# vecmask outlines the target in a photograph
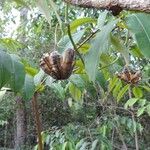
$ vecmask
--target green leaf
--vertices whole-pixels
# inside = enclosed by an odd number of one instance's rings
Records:
[[[142,90],[138,87],[134,87],[132,90],[135,97],[137,98],[141,98],[143,95],[143,94]]]
[[[116,86],[113,91],[113,96],[116,98],[122,86],[122,82],[119,80],[116,84]]]
[[[69,142],[65,142],[64,144],[63,142],[62,149],[62,150],[66,150],[67,144]]]
[[[96,36],[91,43],[92,43],[89,52],[85,58],[85,68],[90,80],[93,81],[95,81],[97,69],[98,69],[99,59],[101,53],[103,52],[107,52],[107,51],[109,47],[109,35],[111,31],[112,31],[115,26],[115,25],[118,21],[119,20],[114,20],[116,21],[113,21],[104,26],[103,27],[101,31],[96,34]]]
[[[98,20],[97,21],[97,25],[100,30],[103,26],[104,26],[108,12],[109,11],[104,10],[106,11],[100,13],[99,16]]]
[[[127,85],[123,87],[118,94],[117,98],[117,102],[121,101],[120,100],[124,95],[127,91],[129,87],[129,85]]]
[[[0,45],[2,45],[5,49],[6,47],[7,51],[11,51],[15,52],[19,49],[23,48],[23,45],[19,42],[18,41],[11,38],[1,38],[0,41]]]
[[[142,107],[138,109],[137,113],[137,117],[141,116],[144,112],[146,108],[147,107]]]
[[[143,58],[143,55],[137,45],[135,45],[130,48],[130,52],[134,57]]]
[[[83,144],[85,140],[86,139],[82,139],[76,144],[76,148],[77,150],[80,149]]]
[[[38,72],[38,70],[34,68],[29,66],[25,66],[25,69],[26,73],[32,76],[35,76]]]
[[[12,67],[11,68],[12,63],[11,65],[11,59],[10,55],[6,54],[4,51],[0,50],[0,89],[10,80],[10,76]]]
[[[84,17],[86,18],[81,18],[77,19],[72,22],[71,21],[70,28],[72,32],[76,31],[76,30],[78,27],[87,23],[96,23],[96,20],[92,18],[88,17]]]
[[[97,145],[99,141],[97,138],[96,141],[95,139],[92,143],[92,146],[90,150],[96,150],[97,146]]]
[[[150,105],[149,103],[146,107],[146,111],[150,117]]]
[[[53,83],[49,85],[48,86],[54,90],[54,91],[61,100],[64,100],[65,96],[65,90],[62,86],[60,82],[58,83]]]
[[[142,86],[146,91],[150,92],[150,87],[148,86],[144,86],[146,85]]]
[[[124,106],[126,110],[128,107],[134,106],[133,105],[140,99],[137,98],[132,98],[130,99],[126,102]]]
[[[110,79],[108,87],[109,91],[113,91],[112,90],[116,85],[117,81],[118,83],[118,79],[115,75],[112,79]]]
[[[82,97],[82,93],[81,92],[74,84],[70,83],[69,86],[69,91],[73,99],[77,101],[80,101]]]
[[[43,78],[44,78],[45,73],[41,68],[40,70],[34,77],[34,83],[36,86],[40,84],[41,84]]]
[[[20,62],[19,57],[18,57],[15,55],[11,54],[10,56],[11,56],[12,69],[11,72],[11,78],[9,84],[10,82],[10,86],[14,92],[16,92],[20,91],[20,90],[23,86],[25,78],[25,70],[24,65]]]
[[[113,37],[110,33],[110,38],[112,45],[117,52],[121,53],[124,58],[124,59],[127,65],[128,63],[129,65],[129,54],[128,50],[119,38],[120,37],[114,36]]]
[[[2,100],[7,90],[6,89],[2,89],[1,91],[0,89],[0,102]]]
[[[141,107],[142,107],[146,104],[147,100],[145,99],[140,99],[138,102]]]
[[[129,15],[126,19],[127,25],[129,29],[134,34],[135,38],[136,41],[142,53],[145,57],[150,58],[150,49],[149,51],[150,45],[150,20],[149,22],[150,18],[150,14],[142,13],[137,13]]]
[[[24,85],[22,91],[24,101],[25,100],[30,100],[34,94],[35,90],[34,79],[33,77],[27,74],[26,73]]]
[[[60,49],[57,49],[61,52],[62,52],[67,49],[69,48],[73,48],[73,46],[70,40],[68,35],[64,35],[66,36],[62,37],[58,43],[58,48]],[[82,30],[81,30],[73,34],[72,35],[73,41],[76,43],[78,43],[82,37],[85,31],[84,29]]]
[[[24,1],[25,0],[14,0],[18,5],[23,6],[29,8],[27,5]]]
[[[75,86],[81,90],[83,90],[85,86],[84,80],[82,79],[80,75],[76,74],[75,74],[71,75],[71,77],[69,79],[69,81],[75,85]]]
[[[45,0],[38,0],[37,3],[37,5],[42,13],[46,16],[45,17],[50,25],[51,25],[51,21],[52,17],[51,18],[50,10],[48,4],[49,3]]]

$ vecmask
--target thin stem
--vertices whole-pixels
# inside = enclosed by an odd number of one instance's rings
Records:
[[[135,118],[134,113],[130,114],[132,115],[132,121],[135,128],[135,133],[134,138],[135,142],[136,150],[139,150],[138,140],[138,136],[135,124]],[[131,87],[130,86],[128,91],[129,95],[129,99],[133,98],[132,97],[131,91]],[[132,108],[133,110],[133,107]]]
[[[84,64],[84,61],[80,53],[79,52],[77,47],[73,40],[71,33],[70,24],[67,25],[68,29],[68,35],[71,42],[73,46],[75,51],[80,58],[83,64]]]
[[[77,49],[81,48],[84,44],[90,40],[99,30],[98,28],[96,31],[91,33],[83,42],[78,45]]]
[[[38,148],[39,150],[43,150],[42,138],[41,133],[41,128],[40,115],[38,110],[38,106],[37,99],[38,94],[39,93],[35,92],[33,98],[32,99],[32,103],[33,111],[35,118],[34,117],[35,121],[36,127],[38,138]]]
[[[69,8],[68,4],[69,6],[68,2],[66,5],[65,12],[65,23],[67,24],[69,22],[68,15],[68,6]]]

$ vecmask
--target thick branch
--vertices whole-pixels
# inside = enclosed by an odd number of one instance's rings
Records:
[[[146,12],[150,12],[150,0],[64,0],[65,2],[75,5],[83,7],[90,7],[102,9],[109,9],[116,6],[119,7],[120,7],[125,10],[134,10]]]

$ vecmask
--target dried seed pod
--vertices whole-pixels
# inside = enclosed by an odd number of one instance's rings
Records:
[[[121,73],[117,73],[118,78],[119,78],[124,81],[130,84],[137,84],[141,79],[141,73],[138,69],[138,71],[129,70],[131,69],[124,67],[123,71]]]
[[[74,50],[70,49],[66,49],[68,50],[64,51],[63,55],[62,59],[63,57],[61,64],[62,71],[62,75],[63,79],[65,79],[69,78],[70,74],[71,75],[74,65],[74,53],[75,55]]]
[[[70,49],[69,49],[65,51],[64,51],[63,55],[61,55],[56,51],[52,51],[54,52],[44,54],[41,60],[40,61],[40,66],[43,70],[46,73],[55,79],[59,80],[63,80],[69,78],[70,74],[71,75],[74,65],[73,66],[74,62],[74,50]]]

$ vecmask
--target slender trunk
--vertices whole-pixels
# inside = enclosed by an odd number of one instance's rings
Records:
[[[26,139],[26,117],[25,104],[21,97],[17,97],[16,102],[17,106],[16,115],[16,122],[17,126],[16,129],[16,133],[15,148],[17,150],[22,150],[23,146],[25,145]]]

